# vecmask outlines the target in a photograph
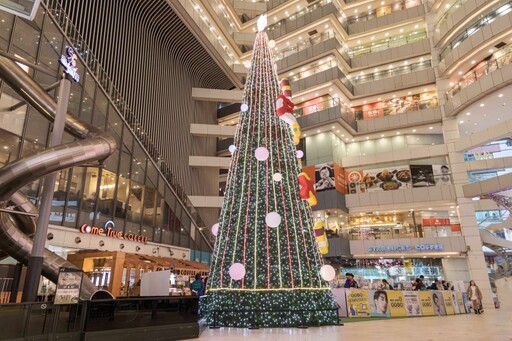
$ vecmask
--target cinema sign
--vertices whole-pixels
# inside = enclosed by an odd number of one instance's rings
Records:
[[[144,244],[148,241],[148,237],[134,234],[132,233],[124,233],[123,231],[119,231],[115,230],[115,226],[113,221],[107,221],[103,227],[96,227],[90,226],[86,224],[83,224],[80,229],[81,233],[88,234],[103,236],[120,239],[123,239],[136,242],[144,243]]]

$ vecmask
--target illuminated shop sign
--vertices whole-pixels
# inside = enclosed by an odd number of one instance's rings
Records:
[[[76,62],[77,57],[72,47],[67,47],[66,50],[66,55],[68,56],[62,55],[61,54],[60,63],[64,68],[64,72],[70,76],[72,77],[72,78],[75,82],[79,82],[80,81],[80,77],[77,71]]]
[[[368,252],[385,252],[402,251],[406,252],[411,251],[440,251],[444,250],[443,244],[419,244],[414,246],[408,245],[385,246],[374,246],[368,247]]]
[[[107,221],[103,227],[95,227],[84,224],[81,226],[80,231],[85,234],[92,234],[102,236],[104,236],[138,242],[145,243],[148,241],[148,237],[143,236],[130,233],[125,233],[122,231],[113,230],[115,226],[113,221]]]

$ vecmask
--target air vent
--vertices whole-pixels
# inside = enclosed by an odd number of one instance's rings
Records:
[[[309,32],[308,31],[309,36],[312,36],[318,34],[318,32],[315,28],[315,30],[313,30]]]
[[[502,42],[498,43],[496,46],[495,44],[495,48],[500,49],[508,44],[505,44],[507,43]]]

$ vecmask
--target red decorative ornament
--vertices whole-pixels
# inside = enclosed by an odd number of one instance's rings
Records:
[[[302,199],[307,201],[310,206],[316,206],[318,202],[316,195],[316,191],[314,187],[314,183],[308,175],[307,173],[303,172],[302,172],[298,175],[298,179],[300,187],[300,195]]]

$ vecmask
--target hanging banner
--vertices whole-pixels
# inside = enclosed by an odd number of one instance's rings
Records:
[[[421,311],[423,316],[431,316],[435,315],[434,310],[432,298],[432,295],[430,291],[419,291],[418,294],[421,306]]]
[[[349,317],[370,317],[370,308],[368,302],[368,290],[352,289],[350,290],[346,290],[346,298]]]
[[[83,274],[83,271],[81,270],[69,268],[60,268],[58,278],[56,291],[54,300],[54,304],[78,304],[79,300],[81,286]]]
[[[407,316],[420,316],[422,315],[420,307],[420,302],[417,291],[404,291],[403,294],[404,299],[405,303],[406,311]]]
[[[401,291],[389,290],[391,291],[387,291],[387,293],[389,300],[389,307],[390,313],[392,317],[403,317],[408,316],[407,312],[406,311],[406,304],[403,293],[405,293]]]
[[[319,164],[315,165],[315,188],[317,192],[324,190],[333,189],[335,188],[334,166],[334,162]]]

